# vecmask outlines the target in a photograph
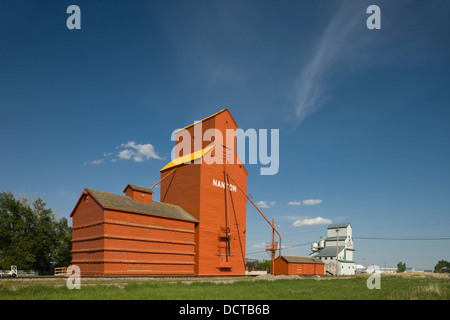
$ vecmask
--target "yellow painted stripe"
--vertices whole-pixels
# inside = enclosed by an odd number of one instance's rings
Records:
[[[211,145],[201,150],[196,151],[190,154],[177,158],[173,160],[160,170],[161,171],[167,170],[168,169],[179,165],[184,163],[188,163],[197,159],[201,158],[207,153],[214,148],[215,145]]]

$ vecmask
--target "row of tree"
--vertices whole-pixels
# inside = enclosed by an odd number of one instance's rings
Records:
[[[441,260],[435,265],[434,269],[434,273],[449,273],[450,271],[450,263],[449,261]],[[405,272],[406,268],[406,264],[401,262],[400,261],[397,265],[397,271],[398,273]]]
[[[271,267],[271,260],[261,260],[261,261],[254,259],[248,259],[246,262],[246,266],[247,268],[263,270],[270,271]],[[443,260],[442,260],[438,262],[434,268],[434,273],[449,273],[450,271],[450,262]],[[406,263],[400,261],[397,265],[397,273],[401,273],[406,271]]]
[[[270,272],[271,268],[272,261],[270,260],[260,260],[262,261],[255,259],[247,259],[246,262],[246,268],[256,270],[264,270]]]
[[[9,269],[12,265],[16,265],[18,269],[39,271],[42,274],[47,274],[52,272],[52,268],[60,266],[66,266],[70,265],[71,259],[71,229],[66,218],[57,219],[53,214],[51,209],[46,208],[46,204],[43,200],[39,198],[30,204],[27,198],[16,199],[12,193],[6,192],[0,193],[0,268],[4,269]]]

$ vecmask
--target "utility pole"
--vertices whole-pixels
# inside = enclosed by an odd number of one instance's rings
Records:
[[[274,219],[273,218],[272,227],[273,225],[272,232],[272,248],[273,246],[272,255],[272,274],[275,275],[275,264],[274,266],[275,254],[276,250],[275,243],[275,231],[274,227],[275,227]]]
[[[339,272],[338,265],[338,261],[339,245],[339,230],[340,229],[336,228],[337,239],[335,240],[337,240],[336,247],[337,247],[336,252],[336,278],[338,275],[338,270]]]

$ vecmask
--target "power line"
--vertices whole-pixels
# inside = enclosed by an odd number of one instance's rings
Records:
[[[443,237],[423,238],[405,238],[385,237],[353,237],[353,239],[364,240],[391,240],[395,241],[399,240],[404,241],[419,241],[438,240],[450,240],[450,237],[445,236],[447,237]]]
[[[282,250],[289,249],[297,247],[299,247],[312,244],[314,242],[308,242],[306,243],[305,243],[297,245],[283,247],[281,248]],[[260,251],[252,252],[247,253],[247,255],[260,253],[266,252],[265,249],[264,251]]]
[[[442,237],[418,238],[406,238],[384,237],[353,237],[353,239],[362,240],[377,240],[398,241],[433,241],[446,240],[450,240],[450,236],[444,236]],[[301,244],[283,247],[281,249],[283,250],[290,249],[307,245],[314,243],[314,240],[313,242],[309,242]],[[248,252],[247,255],[255,254],[260,253],[266,252],[265,250],[263,251]]]
[[[288,246],[281,249],[289,249],[297,247],[299,247],[312,244],[313,243],[315,242],[313,241],[314,242],[309,242],[297,245]]]

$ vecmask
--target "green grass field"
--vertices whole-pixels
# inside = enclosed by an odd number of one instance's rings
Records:
[[[165,279],[81,279],[81,289],[67,289],[65,278],[55,279],[0,279],[0,300],[18,299],[35,300],[100,300],[208,300],[339,300],[450,300],[450,281],[447,277],[416,275],[403,276],[397,275],[382,275],[380,283],[382,288],[369,290],[366,285],[367,276],[359,276],[346,278],[320,277],[306,277],[293,279],[259,280],[252,278],[232,278],[220,279],[210,278],[169,280]]]

